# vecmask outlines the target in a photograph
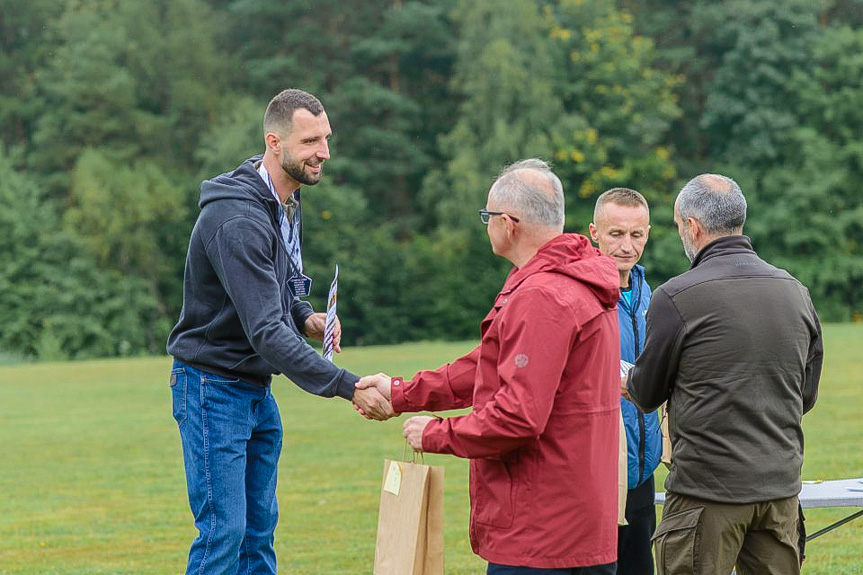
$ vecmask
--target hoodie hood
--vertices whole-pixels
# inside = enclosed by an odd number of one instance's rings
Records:
[[[268,200],[275,203],[275,199],[259,175],[255,165],[262,160],[263,155],[257,155],[245,161],[233,171],[221,174],[212,179],[203,181],[201,185],[201,193],[199,203],[200,208],[213,201],[229,199],[234,200]]]
[[[532,275],[545,272],[558,273],[568,276],[589,287],[605,308],[611,309],[617,305],[620,293],[619,288],[619,275],[614,259],[601,253],[598,248],[593,247],[587,237],[579,234],[567,233],[556,237],[542,246],[528,263],[520,269],[514,268],[507,278],[503,291],[511,291]]]

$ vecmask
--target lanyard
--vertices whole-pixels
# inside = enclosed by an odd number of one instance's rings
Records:
[[[277,201],[279,206],[279,224],[283,243],[297,274],[302,275],[303,271],[303,267],[300,236],[299,238],[299,231],[300,227],[299,223],[300,213],[299,204],[292,195],[287,205],[291,208],[291,214],[287,213],[285,205],[281,201],[276,191],[271,177],[262,162],[257,171]]]

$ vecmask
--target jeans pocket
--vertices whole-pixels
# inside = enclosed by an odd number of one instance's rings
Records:
[[[170,384],[172,396],[172,413],[174,418],[178,425],[181,425],[185,420],[187,416],[187,389],[188,377],[185,369],[181,368],[172,370],[170,377]]]
[[[229,378],[214,374],[206,372],[202,372],[202,382],[209,384],[237,384],[242,383],[240,379],[233,378]]]
[[[654,543],[657,571],[660,575],[691,574],[700,573],[699,558],[700,530],[700,520],[704,507],[698,507],[663,516],[652,539]]]

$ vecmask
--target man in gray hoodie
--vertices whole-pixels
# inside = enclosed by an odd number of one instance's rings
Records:
[[[790,575],[799,573],[798,505],[803,457],[802,416],[815,405],[823,355],[820,323],[806,288],[790,274],[760,259],[743,233],[747,204],[738,185],[727,177],[705,173],[686,184],[675,201],[674,219],[686,253],[692,263],[690,270],[656,288],[648,310],[645,347],[626,383],[629,396],[642,411],[651,412],[668,400],[673,462],[665,484],[667,498],[662,519],[653,537],[658,574],[728,574],[736,564],[743,573]]]
[[[272,375],[282,373],[306,391],[324,397],[338,396],[352,401],[369,416],[382,419],[392,414],[388,402],[375,390],[354,389],[359,377],[322,358],[303,338],[323,339],[326,314],[314,312],[310,304],[300,299],[308,295],[311,281],[302,271],[300,185],[314,185],[321,179],[323,163],[329,158],[330,125],[320,100],[305,92],[292,89],[281,92],[269,104],[263,121],[265,152],[244,162],[232,172],[201,183],[200,213],[190,239],[184,275],[184,299],[179,321],[169,336],[167,352],[175,358],[171,375],[173,410],[181,435],[189,500],[199,534],[190,549],[186,573],[200,575],[244,572],[276,575],[273,535],[277,523],[276,476],[282,441],[281,417],[270,389]],[[335,328],[334,349],[339,352],[340,328]]]

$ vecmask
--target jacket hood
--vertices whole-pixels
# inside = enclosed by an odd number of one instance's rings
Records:
[[[603,306],[610,309],[616,307],[619,297],[619,276],[614,258],[603,255],[597,248],[593,247],[587,237],[579,234],[567,233],[556,237],[543,245],[529,262],[520,269],[513,268],[504,285],[504,291],[511,291],[533,274],[545,272],[559,273],[570,277],[589,287],[597,297]]]
[[[262,159],[262,155],[258,155],[247,160],[231,172],[224,173],[212,179],[203,181],[201,185],[201,193],[199,203],[200,208],[213,201],[228,199],[248,200],[253,199],[275,201],[255,168],[255,163]]]

